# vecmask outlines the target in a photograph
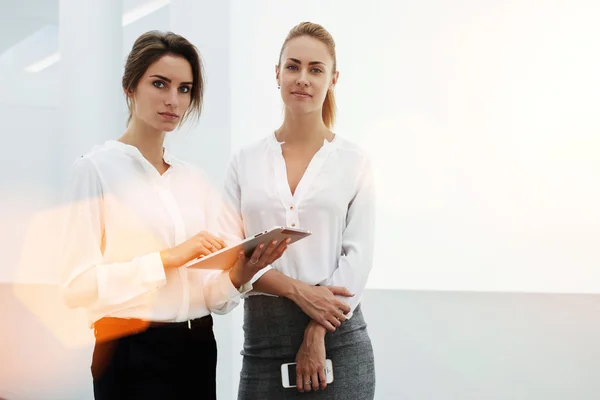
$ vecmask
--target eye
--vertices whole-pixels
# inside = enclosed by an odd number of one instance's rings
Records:
[[[289,70],[295,69],[293,70],[298,69],[296,65],[292,64],[289,65],[285,68]]]
[[[157,87],[158,88],[162,88],[166,87],[166,83],[164,81],[160,80],[157,80],[152,82],[153,86]]]
[[[311,68],[311,72],[319,73],[323,72],[321,69],[317,68],[313,68],[312,70]]]
[[[179,89],[181,93],[189,93],[191,90],[192,89],[188,86],[181,86]]]

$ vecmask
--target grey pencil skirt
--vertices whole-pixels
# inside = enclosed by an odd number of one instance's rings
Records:
[[[303,339],[304,330],[310,320],[295,303],[285,298],[256,295],[244,299],[244,336],[243,361],[238,392],[238,400],[320,399],[369,400],[374,399],[375,385],[375,374],[373,350],[364,319],[359,305],[355,310],[351,319],[346,321],[334,332],[328,332],[326,336],[326,357],[332,360],[334,381],[323,391],[299,393],[296,388],[283,388],[281,378],[281,364],[295,362],[295,357]]]

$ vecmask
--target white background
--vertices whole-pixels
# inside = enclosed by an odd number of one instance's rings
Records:
[[[367,287],[409,289],[597,293],[600,289],[600,185],[600,144],[598,111],[600,107],[600,54],[598,50],[600,3],[593,1],[524,1],[484,2],[473,0],[447,1],[435,0],[399,2],[316,2],[291,3],[277,0],[243,1],[233,1],[232,40],[232,136],[234,149],[269,133],[281,123],[281,105],[273,71],[286,32],[299,21],[308,20],[323,24],[336,39],[340,80],[336,88],[339,116],[335,132],[361,144],[374,158],[378,188],[378,222],[375,265]]]
[[[368,288],[429,289],[433,292],[366,291],[365,312],[376,354],[379,399],[401,398],[426,399],[508,398],[521,399],[594,399],[598,392],[591,371],[597,371],[597,299],[593,296],[520,295],[434,292],[444,291],[598,292],[600,281],[598,246],[600,235],[600,147],[598,113],[600,109],[600,24],[600,4],[596,1],[507,0],[502,2],[466,0],[350,1],[233,0],[216,4],[202,0],[173,0],[171,4],[123,28],[123,59],[106,61],[121,65],[136,36],[150,29],[172,30],[188,36],[200,48],[207,67],[207,105],[198,129],[173,133],[170,139],[177,154],[206,169],[218,185],[230,151],[267,135],[281,123],[282,109],[273,69],[287,30],[304,19],[324,24],[337,41],[340,81],[336,89],[339,112],[335,132],[361,144],[373,157],[379,192],[376,260]],[[38,73],[25,73],[26,65],[58,50],[58,1],[41,0],[1,1],[0,67],[0,116],[3,145],[0,161],[0,279],[9,294],[0,312],[10,329],[0,329],[0,353],[7,362],[0,364],[0,396],[12,399],[92,398],[89,364],[93,339],[83,313],[66,310],[52,285],[57,279],[51,257],[57,241],[53,224],[66,164],[79,154],[78,144],[99,139],[83,131],[78,138],[64,136],[60,95],[64,89],[60,63]],[[241,363],[242,308],[216,320],[215,332],[219,346],[218,383],[220,399],[235,398]],[[80,88],[82,103],[69,112],[80,113],[100,82],[92,80]],[[123,12],[146,3],[142,0],[125,0]],[[120,132],[105,132],[105,138],[117,138]]]
[[[247,1],[231,1],[229,66],[208,65],[213,77],[223,69],[230,74],[230,87],[207,77],[209,94],[201,131],[175,133],[172,140],[194,164],[207,168],[219,186],[226,160],[205,158],[207,146],[231,145],[232,151],[271,132],[281,121],[282,105],[274,78],[274,66],[287,31],[300,20],[322,23],[336,38],[340,79],[336,89],[339,114],[335,132],[361,144],[374,159],[378,193],[377,245],[375,263],[368,288],[595,293],[600,289],[598,242],[600,238],[600,148],[598,112],[600,105],[600,50],[595,52],[600,31],[600,4],[593,1],[508,1],[501,4],[471,0],[454,1],[378,2],[367,8],[361,2],[309,1],[299,3],[264,0]],[[57,29],[49,25],[0,56],[2,116],[5,148],[1,161],[2,225],[0,236],[5,265],[0,271],[0,280],[52,281],[52,268],[31,271],[32,261],[23,258],[43,235],[36,226],[57,197],[59,159],[73,156],[61,141],[58,103],[60,63],[36,74],[25,73],[18,57],[31,61],[36,45],[42,55],[55,50]],[[124,29],[124,55],[137,35],[151,28],[170,29],[168,6]],[[216,94],[230,92],[230,121],[215,118]],[[229,137],[218,125],[231,125]],[[194,147],[202,155],[194,159]],[[220,101],[220,109],[229,103]]]

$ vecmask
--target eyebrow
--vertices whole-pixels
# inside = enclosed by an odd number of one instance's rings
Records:
[[[312,65],[321,64],[325,66],[326,64],[324,62],[318,61],[312,61],[308,63],[308,65]],[[294,58],[290,58],[287,60],[290,60],[296,63],[301,64],[303,63],[299,60]]]
[[[169,83],[173,82],[169,78],[159,75],[153,75],[149,77],[156,77],[163,80],[167,81]],[[181,85],[193,85],[193,82],[181,82]]]

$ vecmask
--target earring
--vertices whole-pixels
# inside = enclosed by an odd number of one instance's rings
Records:
[[[278,84],[278,89],[280,89],[280,86]]]

